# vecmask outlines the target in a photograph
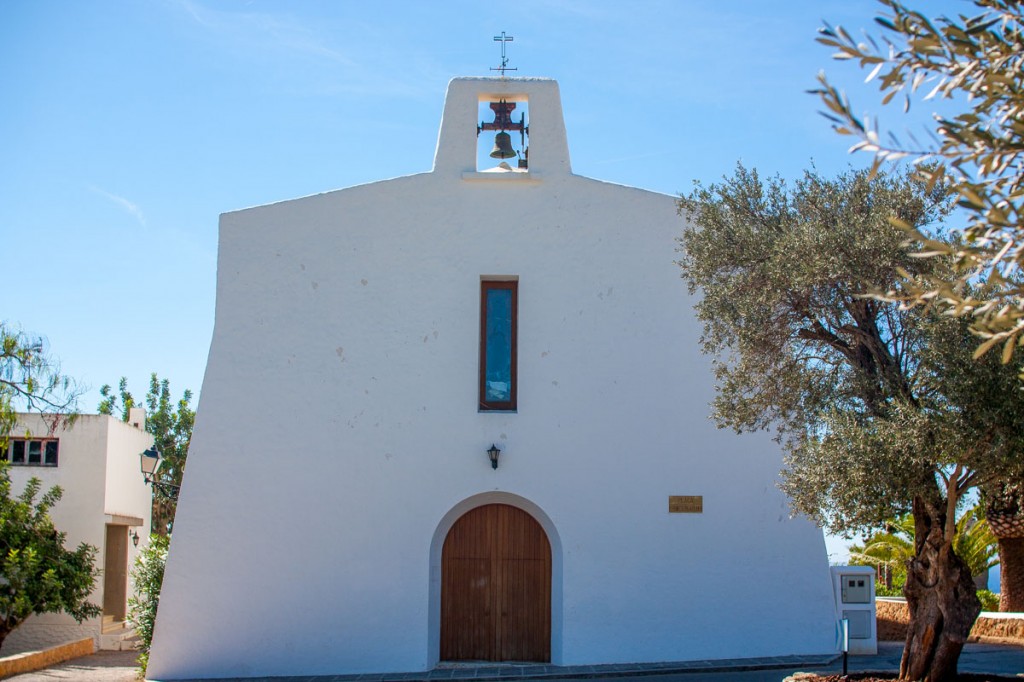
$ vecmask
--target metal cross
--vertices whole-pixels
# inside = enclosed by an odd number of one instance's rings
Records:
[[[491,67],[491,70],[500,71],[503,78],[505,75],[505,71],[511,70],[516,71],[517,67],[507,67],[508,59],[506,55],[506,49],[505,44],[514,40],[514,36],[506,36],[506,34],[503,30],[500,36],[494,36],[494,41],[501,42],[501,67]]]

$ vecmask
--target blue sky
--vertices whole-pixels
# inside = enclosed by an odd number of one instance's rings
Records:
[[[868,108],[872,101],[860,71],[830,59],[829,50],[813,42],[822,20],[857,30],[869,26],[880,6],[869,0],[599,1],[440,2],[139,0],[7,0],[0,4],[0,239],[5,248],[8,277],[1,296],[0,318],[46,337],[66,372],[90,387],[81,408],[94,411],[100,386],[126,375],[135,393],[143,393],[150,372],[169,378],[175,392],[200,389],[213,324],[218,215],[222,212],[428,170],[431,166],[446,85],[455,76],[487,75],[500,61],[499,32],[515,36],[507,48],[513,75],[552,77],[560,82],[574,173],[673,194],[731,172],[737,162],[793,178],[812,162],[826,174],[867,160],[846,154],[850,141],[833,134],[808,90],[823,68]],[[926,3],[929,14],[969,11],[969,4],[951,1]]]

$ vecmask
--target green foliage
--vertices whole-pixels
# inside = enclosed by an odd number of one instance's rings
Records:
[[[998,558],[998,545],[997,540],[984,517],[982,508],[979,504],[966,511],[957,524],[957,533],[954,543],[954,550],[964,561],[970,569],[973,576],[987,575],[988,571],[999,563]]]
[[[169,544],[168,537],[153,534],[148,543],[138,554],[131,574],[135,593],[128,599],[128,619],[132,624],[140,640],[138,661],[140,665],[140,672],[144,675],[147,667],[159,602]]]
[[[74,420],[78,398],[82,391],[73,380],[61,374],[59,362],[47,353],[45,340],[40,337],[31,336],[0,320],[0,453],[5,451],[8,439],[16,424],[17,410],[41,412],[51,432],[61,425],[68,425]]]
[[[880,596],[902,596],[902,588],[906,581],[907,563],[915,557],[915,526],[913,517],[908,514],[886,524],[885,529],[871,534],[862,546],[852,544],[849,548],[852,565],[869,565],[875,567],[880,579],[878,584],[883,585],[885,594],[877,592]],[[997,541],[984,518],[981,505],[975,505],[964,512],[956,523],[953,549],[969,568],[972,576],[987,574],[988,570],[998,564],[998,554]]]
[[[867,172],[851,171],[831,180],[809,171],[791,187],[778,177],[763,182],[756,172],[738,165],[735,175],[708,187],[699,185],[679,203],[691,222],[683,232],[680,265],[691,292],[703,294],[694,308],[705,329],[700,341],[705,352],[713,355],[718,388],[712,411],[719,426],[742,430],[774,428],[788,450],[784,486],[795,508],[840,533],[869,530],[908,511],[913,496],[935,492],[933,452],[919,441],[928,437],[917,427],[915,360],[924,338],[919,312],[864,297],[877,286],[897,286],[900,268],[922,272],[936,268],[938,261],[911,258],[903,247],[901,235],[887,223],[894,216],[923,227],[946,215],[951,207],[941,188],[930,191],[910,175],[869,177]],[[879,429],[882,418],[894,428]]]
[[[891,587],[880,581],[876,580],[875,584],[876,592],[876,596],[883,597],[903,597],[904,585],[906,577],[905,571],[902,575],[903,582],[894,581]]]
[[[855,60],[878,85],[884,106],[898,100],[908,110],[914,100],[944,99],[964,103],[962,112],[954,116],[934,115],[933,143],[921,145],[913,136],[906,145],[895,137],[883,144],[876,122],[856,116],[846,95],[830,85],[824,74],[818,76],[822,87],[812,91],[820,97],[837,132],[859,138],[853,149],[873,153],[877,169],[882,162],[912,157],[922,179],[931,184],[946,182],[955,190],[969,219],[961,241],[941,241],[905,221],[893,221],[910,231],[924,254],[954,257],[955,269],[942,276],[934,275],[916,278],[916,286],[908,292],[889,292],[889,297],[922,302],[933,301],[954,314],[973,316],[975,330],[983,339],[978,354],[1002,343],[1002,361],[1009,362],[1015,346],[1024,344],[1024,223],[1024,79],[1024,14],[1019,0],[974,0],[977,16],[942,17],[932,20],[894,0],[879,0],[891,13],[875,19],[883,30],[883,46],[870,37],[858,42],[843,28],[826,25],[817,41],[836,50],[835,59]]]
[[[865,541],[863,546],[853,545],[849,547],[851,565],[867,565],[875,567],[881,583],[885,586],[885,593],[881,596],[902,596],[902,588],[905,583],[907,562],[914,557],[914,524],[912,516],[907,514],[887,525],[885,530],[873,533]],[[897,590],[896,594],[889,594]]]
[[[889,224],[893,217],[923,230],[950,213],[950,199],[941,186],[930,187],[911,173],[897,175],[852,171],[830,180],[810,171],[790,187],[779,177],[766,181],[740,164],[734,176],[681,197],[680,209],[691,221],[683,231],[680,265],[691,293],[701,293],[695,308],[703,325],[702,348],[713,357],[718,390],[712,407],[717,425],[738,431],[774,428],[787,453],[782,485],[796,510],[839,533],[868,533],[911,511],[916,499],[952,541],[955,535],[954,511],[966,492],[989,481],[1020,480],[1024,473],[1024,392],[1018,390],[1014,372],[993,358],[972,362],[972,338],[965,321],[870,298],[872,290],[899,288],[903,273],[942,274],[945,260],[913,258],[904,248],[902,235]]]
[[[999,595],[987,590],[978,590],[977,595],[982,604],[983,611],[992,612],[999,612],[1000,599]]]
[[[176,508],[176,498],[167,494],[167,490],[180,487],[196,412],[190,406],[192,392],[186,388],[178,402],[172,400],[168,379],[159,380],[157,374],[153,372],[144,401],[147,412],[146,429],[154,438],[155,447],[161,452],[162,461],[158,474],[161,485],[154,486],[153,527],[156,532],[166,534],[172,525]],[[104,385],[100,391],[103,399],[97,408],[100,414],[118,415],[123,421],[128,421],[130,409],[139,405],[128,389],[126,377],[119,381],[118,393],[114,393],[110,385]]]
[[[56,485],[37,499],[42,485],[38,479],[31,477],[22,494],[12,497],[11,484],[7,463],[0,461],[0,643],[31,614],[65,612],[79,621],[99,615],[102,609],[88,601],[99,573],[94,565],[97,548],[82,543],[73,551],[64,548],[65,534],[55,529],[48,513],[61,497],[62,490]]]

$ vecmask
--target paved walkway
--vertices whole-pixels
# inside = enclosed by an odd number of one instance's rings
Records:
[[[448,664],[424,673],[284,677],[272,678],[249,678],[248,682],[399,682],[447,680],[501,680],[587,679],[593,681],[632,677],[646,677],[645,682],[695,682],[706,680],[780,681],[794,671],[823,672],[841,671],[841,658],[805,656],[630,665],[568,666],[532,665],[494,665]],[[135,652],[99,652],[91,656],[75,659],[51,668],[8,678],[9,682],[57,682],[64,679],[79,682],[131,682],[136,679]],[[972,643],[966,646],[960,658],[959,671],[1024,677],[1024,646]],[[878,655],[849,657],[849,671],[897,671],[902,651],[902,642],[880,642]]]
[[[41,670],[17,675],[8,678],[3,682],[56,682],[64,680],[79,682],[137,682],[137,651],[100,651],[92,655],[70,660],[64,663]]]

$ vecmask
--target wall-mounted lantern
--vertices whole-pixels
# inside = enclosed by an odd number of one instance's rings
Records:
[[[157,473],[163,459],[158,449],[155,446],[140,453],[140,467],[146,483],[150,484],[154,490],[159,492],[165,496],[172,499],[176,499],[179,491],[179,486],[158,480]]]
[[[129,528],[129,536],[131,539],[134,546],[138,547],[140,539],[140,534],[133,528]]]
[[[492,443],[492,445],[487,451],[487,453],[491,463],[492,469],[497,469],[498,465],[498,459],[501,451],[496,445]]]
[[[155,479],[155,475],[161,463],[161,457],[160,453],[155,446],[146,450],[140,454],[140,464],[141,470],[147,483],[153,483]]]

